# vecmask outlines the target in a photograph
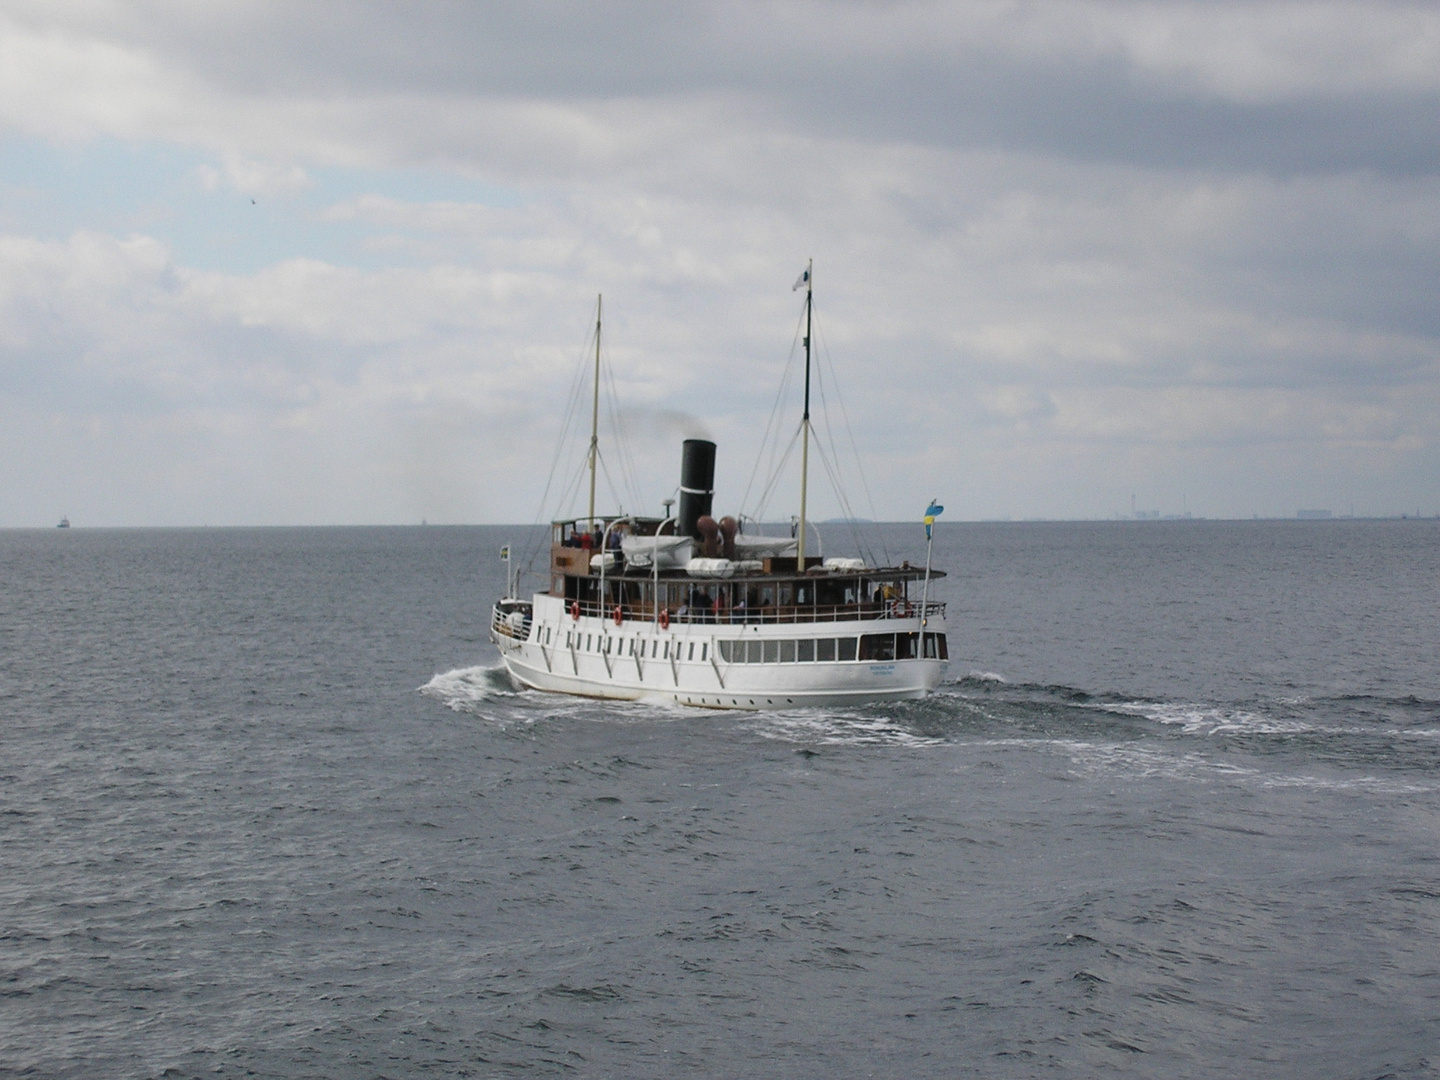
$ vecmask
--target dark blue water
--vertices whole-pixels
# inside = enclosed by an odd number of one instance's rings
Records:
[[[0,547],[0,1076],[125,1077],[713,1076],[718,1077],[1437,1077],[1440,1069],[1440,527],[1434,522],[1194,523],[953,526],[937,533],[951,624],[952,678],[933,699],[900,707],[723,715],[511,693],[484,632],[502,574],[494,550],[520,529],[399,529],[7,532]],[[894,557],[922,558],[918,526],[887,534]]]

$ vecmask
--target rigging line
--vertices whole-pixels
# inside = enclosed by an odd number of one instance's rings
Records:
[[[779,466],[772,475],[768,485],[761,495],[759,500],[754,518],[758,522],[763,522],[764,515],[781,479],[786,465],[790,459],[799,440],[803,424],[797,426],[780,462]]]
[[[866,474],[845,403],[839,380],[834,370],[834,363],[822,332],[815,330],[824,362],[831,370],[831,377],[852,453],[856,462],[871,521],[876,523],[874,530],[879,540],[887,565],[891,560],[884,531],[877,526],[879,520]]]
[[[555,517],[560,518],[562,508],[571,503],[578,495],[588,470],[588,459],[582,459],[579,463],[557,499]],[[548,530],[536,539],[527,553],[523,574],[527,578],[533,574],[535,561],[548,541]]]
[[[624,515],[624,499],[617,489],[613,478],[609,472],[604,456],[597,451],[597,458],[609,488],[611,496],[621,515]],[[605,515],[601,514],[599,518],[604,519]]]
[[[578,414],[579,403],[583,398],[584,375],[587,367],[586,357],[595,332],[591,330],[587,335],[580,356],[580,361],[575,367],[568,393],[560,430],[545,487],[542,493],[532,525],[539,525],[543,520],[559,463],[564,459],[572,426]],[[525,573],[529,573],[535,559],[544,541],[537,537],[525,553]]]
[[[742,517],[749,502],[749,498],[773,433],[775,441],[771,453],[771,467],[767,484],[773,485],[775,476],[774,465],[774,455],[778,448],[780,429],[778,423],[790,378],[795,362],[801,338],[802,317],[797,324],[791,347],[763,437],[757,449],[755,461],[740,507]],[[761,517],[757,511],[756,518]]]
[[[820,459],[830,481],[838,502],[845,516],[856,551],[867,558],[868,562],[875,563],[873,553],[860,537],[853,510],[845,494],[838,475],[838,464],[832,461],[830,456],[825,453],[823,446],[817,440],[817,455]]]
[[[643,503],[638,474],[628,440],[624,436],[624,428],[620,421],[620,401],[613,366],[606,356],[602,365],[607,393],[607,411],[618,456],[618,465],[621,475],[621,486],[628,489],[627,496],[631,501],[632,506],[638,509]]]
[[[824,430],[821,438],[817,439],[818,451],[821,455],[831,480],[834,492],[846,519],[846,523],[857,552],[865,557],[872,563],[876,562],[870,546],[861,538],[854,510],[844,486],[841,468],[841,458],[834,440],[834,427],[830,420],[828,409],[828,398],[825,392],[825,364],[817,365],[818,376],[817,380],[824,423]],[[830,457],[825,459],[823,443],[827,439],[830,445]],[[832,367],[829,380],[836,385],[836,392],[838,396],[838,382]]]

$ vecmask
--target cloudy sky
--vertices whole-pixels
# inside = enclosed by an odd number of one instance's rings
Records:
[[[0,0],[0,526],[103,525],[515,522],[535,519],[600,292],[623,446],[603,430],[618,499],[654,511],[678,482],[678,439],[703,430],[720,442],[717,508],[738,510],[794,347],[801,296],[790,285],[813,257],[829,442],[857,515],[913,519],[937,495],[952,518],[1107,517],[1136,508],[1209,516],[1291,516],[1302,507],[1374,515],[1440,511],[1440,6],[1377,2],[569,3]],[[821,470],[816,516],[843,512]],[[774,518],[795,510],[788,480],[767,507]],[[569,451],[556,472],[562,490],[579,460]],[[780,423],[787,439],[798,417],[792,394]]]

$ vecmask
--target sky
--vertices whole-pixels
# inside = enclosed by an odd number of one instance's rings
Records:
[[[585,509],[574,487],[588,432],[564,426],[604,294],[601,507],[656,513],[678,484],[680,439],[699,434],[718,441],[716,510],[784,518],[799,509],[795,456],[759,499],[799,420],[799,272],[814,259],[817,451],[810,514],[912,520],[938,497],[949,519],[1108,518],[1138,509],[1208,517],[1440,513],[1440,5],[1366,2],[526,2],[0,0],[0,526],[105,526],[519,523]]]

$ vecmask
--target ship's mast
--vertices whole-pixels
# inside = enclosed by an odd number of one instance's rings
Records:
[[[803,574],[806,566],[805,560],[807,520],[808,452],[810,428],[810,394],[812,339],[813,287],[813,259],[807,262],[805,281],[807,290],[806,301],[806,327],[804,339],[805,353],[805,373],[804,410],[802,418],[802,469],[800,495],[800,508],[798,529],[797,570]]]
[[[598,453],[598,406],[600,375],[600,361],[602,310],[603,294],[597,294],[597,318],[595,336],[595,352],[594,381],[592,403],[592,426],[589,451],[589,487],[588,528],[593,530],[595,519],[595,500]]]

